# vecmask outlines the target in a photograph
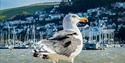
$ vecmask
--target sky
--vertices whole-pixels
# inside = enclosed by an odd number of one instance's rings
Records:
[[[50,2],[60,2],[62,0],[0,0],[0,10],[5,9],[19,7],[24,6],[37,3]]]

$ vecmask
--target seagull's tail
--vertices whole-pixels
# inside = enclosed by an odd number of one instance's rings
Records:
[[[51,54],[55,53],[55,52],[51,46],[52,46],[50,42],[48,41],[50,40],[42,40],[40,41],[34,45],[34,53],[45,54]]]

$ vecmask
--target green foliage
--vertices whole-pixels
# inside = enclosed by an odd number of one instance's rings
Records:
[[[2,21],[7,17],[5,16],[0,15],[0,21]]]
[[[111,3],[120,2],[124,2],[124,0],[72,0],[73,4],[73,6],[72,6],[74,10],[72,10],[77,12],[82,11],[86,11],[87,9],[99,7],[112,5],[111,4]],[[77,9],[77,10],[76,11],[76,9]]]

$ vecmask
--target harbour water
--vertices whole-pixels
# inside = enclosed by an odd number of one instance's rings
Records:
[[[125,63],[125,48],[108,48],[104,50],[83,50],[80,55],[76,57],[75,62],[76,63]],[[11,50],[5,49],[0,49],[0,63],[52,63],[52,62],[45,60],[44,60],[40,58],[35,58],[32,56],[33,52],[32,54],[32,49],[15,49]],[[62,61],[58,62],[61,63],[66,63],[68,62]]]

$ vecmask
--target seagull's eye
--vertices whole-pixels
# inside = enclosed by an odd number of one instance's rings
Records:
[[[75,18],[77,16],[73,15],[72,17]]]

